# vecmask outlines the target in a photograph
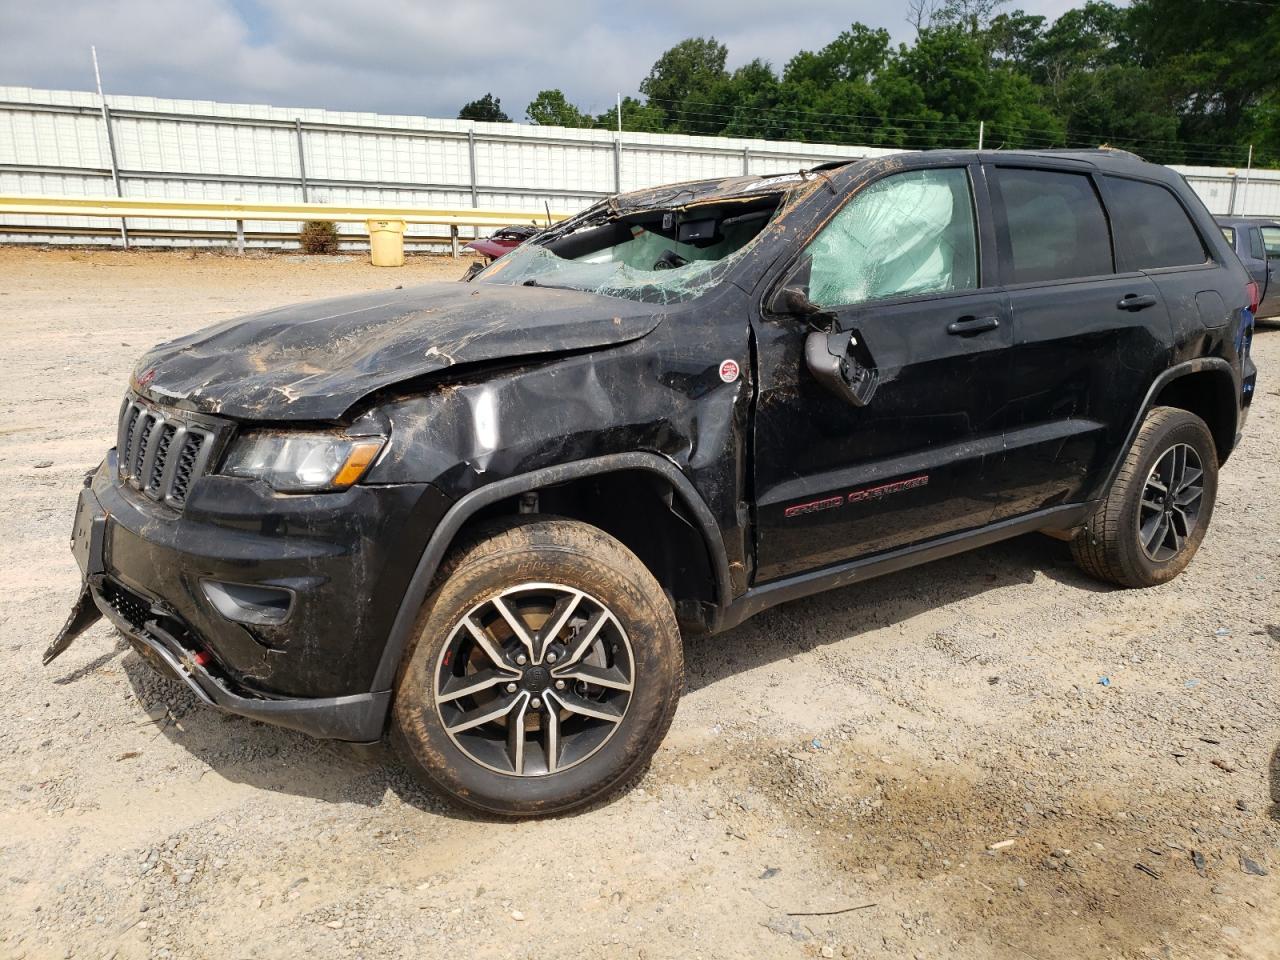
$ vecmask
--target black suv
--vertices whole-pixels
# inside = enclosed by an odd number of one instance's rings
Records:
[[[1207,532],[1220,467],[1236,444],[1254,388],[1250,280],[1203,204],[1174,172],[1107,150],[1030,153],[921,152],[828,165],[799,173],[679,184],[613,197],[546,231],[463,283],[437,284],[272,310],[160,345],[139,362],[119,413],[118,443],[80,493],[72,542],[86,585],[48,660],[104,613],[146,658],[212,706],[324,737],[372,743],[389,729],[424,781],[467,805],[504,815],[562,811],[608,794],[638,776],[670,724],[682,685],[681,633],[720,632],[775,604],[1035,530],[1067,539],[1082,567],[1126,588],[1164,583],[1185,568]]]

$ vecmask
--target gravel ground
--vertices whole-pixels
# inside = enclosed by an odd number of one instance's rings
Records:
[[[299,300],[459,274],[457,262],[417,258],[401,271],[378,271],[355,259],[24,250],[1,248],[0,502],[5,503],[0,556],[0,957],[618,957],[1191,958],[1280,956],[1280,608],[1275,570],[1280,547],[1280,329],[1259,331],[1254,347],[1262,381],[1244,443],[1224,472],[1213,528],[1193,566],[1175,583],[1142,593],[1107,590],[1076,572],[1064,544],[1036,535],[776,609],[725,635],[688,644],[688,688],[669,737],[640,786],[613,802],[574,816],[510,825],[446,811],[395,764],[199,707],[182,688],[157,676],[100,622],[48,670],[38,662],[78,590],[67,536],[79,481],[113,441],[115,415],[133,359],[153,343],[238,313]]]

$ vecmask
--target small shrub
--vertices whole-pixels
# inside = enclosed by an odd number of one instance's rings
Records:
[[[299,234],[299,243],[303,252],[309,254],[330,254],[338,252],[339,235],[335,221],[312,220],[304,223]]]

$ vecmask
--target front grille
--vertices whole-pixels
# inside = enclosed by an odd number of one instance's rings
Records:
[[[118,464],[122,481],[152,499],[180,510],[184,505],[192,483],[206,471],[215,445],[216,433],[164,410],[132,398],[127,398],[121,411],[117,447]]]

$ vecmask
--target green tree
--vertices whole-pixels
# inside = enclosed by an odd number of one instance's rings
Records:
[[[640,91],[648,98],[648,102],[663,111],[668,129],[678,132],[695,133],[716,133],[723,125],[722,104],[713,99],[730,78],[726,70],[727,47],[712,38],[687,38],[666,51],[653,65],[648,75],[640,84]]]
[[[593,119],[568,102],[563,92],[558,89],[542,90],[527,107],[526,114],[531,123],[541,125],[571,127],[585,127],[593,125]]]
[[[656,106],[650,105],[627,95],[622,101],[623,127],[624,131],[645,132],[664,132],[666,123],[666,114]],[[617,118],[617,105],[596,116],[594,125],[598,128],[617,131],[618,127]]]
[[[510,122],[510,118],[501,108],[501,101],[490,93],[486,93],[483,97],[465,104],[459,111],[457,119],[498,122]]]
[[[1247,5],[1198,2],[1194,0],[1136,0],[1127,12],[1128,27],[1133,39],[1137,65],[1159,74],[1179,117],[1179,136],[1190,158],[1199,156],[1201,162],[1242,163],[1247,142],[1267,137],[1267,125],[1259,125],[1258,118],[1267,116],[1266,104],[1274,102],[1280,80],[1275,61],[1280,48],[1280,4]],[[1273,162],[1280,159],[1280,144],[1265,138],[1260,146]],[[1214,144],[1238,144],[1236,151],[1223,151]]]
[[[990,59],[987,37],[964,26],[944,26],[924,29],[913,47],[902,46],[886,72],[910,83],[923,93],[925,106],[947,125],[932,126],[925,134],[925,145],[968,145],[976,140],[978,121],[985,121],[988,128],[987,144],[993,147],[1037,147],[1061,144],[1065,136],[1064,125],[1043,102],[1038,87],[1025,75],[1007,65]]]

